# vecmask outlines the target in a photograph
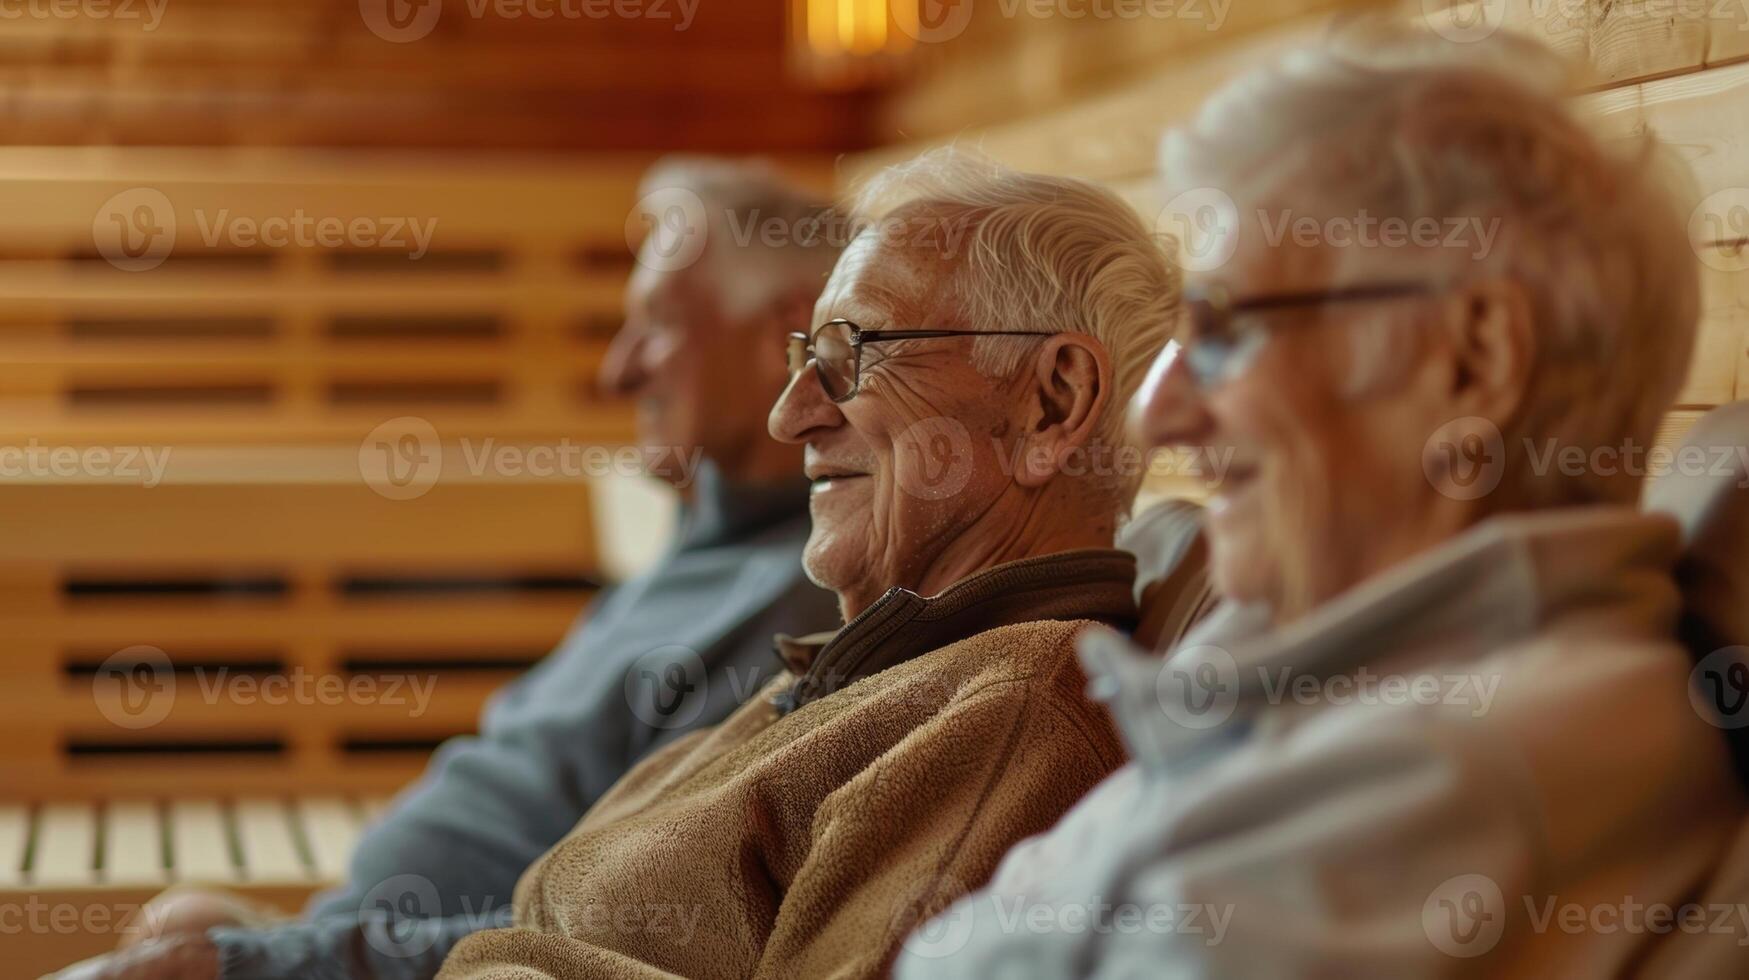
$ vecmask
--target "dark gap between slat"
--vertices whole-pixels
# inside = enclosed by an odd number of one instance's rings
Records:
[[[359,755],[383,755],[401,753],[416,753],[427,754],[434,751],[451,736],[387,738],[361,737],[343,737],[338,744],[344,754]]]
[[[337,591],[346,598],[381,598],[387,596],[445,596],[526,592],[543,593],[587,593],[600,588],[597,582],[582,576],[552,575],[497,576],[423,576],[355,575],[340,578],[336,584]]]
[[[67,599],[78,600],[141,598],[281,598],[290,593],[290,585],[285,579],[269,576],[237,577],[147,576],[76,575],[66,578],[62,584],[62,593]]]
[[[270,339],[276,335],[278,322],[272,317],[167,316],[163,317],[110,318],[82,317],[69,318],[62,325],[67,336],[76,341],[119,340],[198,340],[231,339],[253,340]]]
[[[116,386],[75,383],[66,390],[66,399],[72,407],[106,409],[139,406],[163,407],[168,405],[207,406],[266,406],[273,403],[275,388],[269,384],[203,385],[165,386],[130,385]]]
[[[327,322],[326,335],[331,339],[339,341],[379,340],[487,340],[501,338],[504,333],[503,325],[497,316],[490,314],[406,316],[378,315],[336,315]]]
[[[384,247],[373,249],[338,250],[325,253],[325,263],[329,270],[339,273],[374,274],[404,272],[427,273],[481,272],[501,272],[506,266],[506,254],[500,249],[484,249],[429,250],[415,259],[410,251]]]
[[[496,404],[501,400],[501,384],[495,380],[469,382],[339,382],[328,385],[328,399],[332,404],[346,406],[429,403],[483,405]]]
[[[133,757],[159,755],[192,756],[226,756],[259,755],[282,756],[288,751],[285,740],[278,738],[264,738],[248,740],[204,741],[197,740],[151,741],[120,741],[74,738],[63,739],[63,752],[71,758],[89,760],[110,757]]]

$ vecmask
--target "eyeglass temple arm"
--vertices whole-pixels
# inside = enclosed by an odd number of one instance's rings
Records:
[[[1050,336],[1046,333],[1035,331],[983,331],[961,330],[859,330],[855,336],[859,343],[913,339],[929,339],[962,336]]]
[[[1248,299],[1234,304],[1231,309],[1235,312],[1254,311],[1308,305],[1335,304],[1429,293],[1435,291],[1433,286],[1417,283],[1389,284],[1352,287],[1326,291],[1283,294]]]

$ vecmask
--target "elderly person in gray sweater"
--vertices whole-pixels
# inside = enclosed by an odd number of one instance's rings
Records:
[[[1324,977],[1745,975],[1742,910],[1693,907],[1732,848],[1746,813],[1722,735],[1689,700],[1690,659],[1676,641],[1678,525],[1637,509],[1643,453],[1685,380],[1699,312],[1696,254],[1647,154],[1602,145],[1571,116],[1541,50],[1514,43],[1459,55],[1427,40],[1372,37],[1365,55],[1309,49],[1231,85],[1164,144],[1168,195],[1215,204],[1225,223],[1200,254],[1186,334],[1157,361],[1134,416],[1150,444],[1197,448],[1225,462],[1206,520],[1213,578],[1229,600],[1163,660],[1140,656],[1112,636],[1082,646],[1094,688],[1107,698],[1134,757],[1047,833],[1017,846],[987,885],[912,935],[895,971],[900,980],[973,977]],[[1736,956],[1701,968],[1686,958],[1699,942]],[[1735,928],[1736,945],[1699,933]]]
[[[505,922],[517,878],[640,759],[690,732],[717,723],[782,669],[771,643],[774,633],[809,633],[838,625],[836,597],[806,581],[800,559],[811,528],[800,448],[774,442],[765,432],[768,407],[789,380],[784,363],[771,353],[791,330],[803,329],[844,243],[820,231],[832,224],[826,206],[758,164],[674,157],[649,171],[641,191],[659,232],[645,242],[627,292],[625,325],[613,341],[599,376],[603,390],[636,403],[638,441],[657,465],[650,475],[676,483],[683,499],[677,539],[652,570],[599,595],[571,635],[539,665],[499,694],[483,716],[480,735],[452,740],[357,847],[345,886],[317,897],[299,920],[270,921],[226,895],[185,891],[168,894],[151,909],[159,934],[105,959],[63,973],[80,978],[271,980],[431,977],[460,938]],[[775,240],[737,241],[735,229],[775,221],[794,233]],[[681,208],[691,219],[681,228],[663,221],[669,208]],[[675,461],[703,458],[696,473]]]

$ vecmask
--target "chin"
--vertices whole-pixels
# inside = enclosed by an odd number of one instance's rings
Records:
[[[838,592],[849,583],[855,563],[842,539],[829,527],[816,520],[802,558],[804,573],[816,586],[829,591]]]
[[[1253,545],[1257,542],[1233,540],[1231,535],[1218,535],[1211,538],[1210,577],[1215,591],[1225,599],[1244,604],[1274,600],[1273,577],[1269,572],[1269,560]]]

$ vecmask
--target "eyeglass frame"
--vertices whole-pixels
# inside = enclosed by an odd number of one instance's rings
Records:
[[[1226,288],[1217,286],[1186,291],[1185,306],[1194,325],[1199,312],[1204,312],[1218,327],[1221,335],[1236,340],[1241,334],[1233,329],[1234,320],[1241,314],[1274,312],[1295,308],[1324,306],[1438,294],[1443,287],[1421,282],[1388,282],[1324,290],[1266,295],[1233,302]],[[1208,390],[1231,379],[1220,375],[1233,354],[1228,354],[1218,366],[1199,365],[1195,356],[1195,337],[1181,345],[1186,365],[1199,388]],[[1250,333],[1261,327],[1241,332]]]
[[[876,330],[866,329],[847,319],[837,318],[822,323],[810,333],[790,332],[786,339],[786,364],[790,368],[792,380],[804,370],[808,362],[812,362],[823,390],[834,404],[843,404],[853,399],[860,390],[862,378],[862,347],[869,344],[907,340],[958,337],[1014,336],[1041,337],[1057,336],[1057,332],[948,330],[936,329],[904,330]],[[816,339],[826,328],[842,324],[851,329],[849,345],[853,353],[851,385],[842,397],[831,396],[824,369],[814,352]],[[803,344],[798,351],[807,357],[799,366],[795,362],[797,340]]]

